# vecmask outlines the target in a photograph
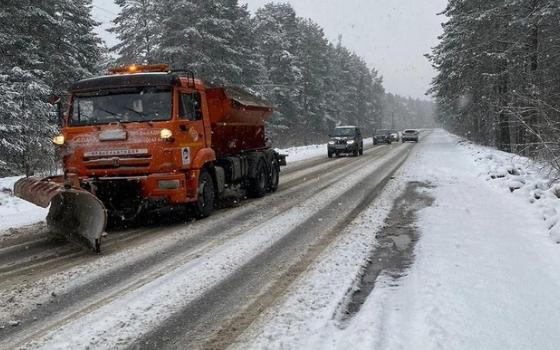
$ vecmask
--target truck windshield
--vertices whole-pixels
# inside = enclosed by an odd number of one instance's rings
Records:
[[[338,137],[349,136],[354,136],[355,134],[355,128],[335,128],[334,131],[334,135],[332,135]]]
[[[130,122],[161,121],[171,119],[172,107],[172,99],[171,88],[165,87],[134,87],[136,88],[117,89],[107,90],[90,93],[81,93],[74,95],[72,106],[71,116],[68,123],[73,126],[107,124],[113,122],[119,122],[123,123]]]

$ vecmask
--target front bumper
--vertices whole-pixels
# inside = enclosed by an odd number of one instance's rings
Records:
[[[331,153],[348,153],[356,151],[359,147],[357,143],[353,144],[342,144],[328,145],[328,151]]]
[[[417,142],[418,140],[418,136],[414,136],[404,137],[403,135],[402,140],[404,142],[409,141],[413,141]]]
[[[128,192],[140,197],[138,201],[145,202],[175,204],[184,203],[190,201],[189,198],[196,197],[196,191],[198,179],[198,171],[190,171],[186,173],[159,173],[142,176],[110,177],[89,178],[81,179],[81,186],[96,195],[97,190],[106,192],[112,189],[118,194],[120,189],[126,187]],[[192,186],[193,182],[195,190],[189,191]]]

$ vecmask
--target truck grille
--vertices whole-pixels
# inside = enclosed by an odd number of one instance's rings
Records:
[[[83,160],[85,167],[89,170],[125,169],[132,169],[149,168],[152,158],[147,149],[139,149],[137,150],[118,150],[102,151],[86,152],[84,155]]]

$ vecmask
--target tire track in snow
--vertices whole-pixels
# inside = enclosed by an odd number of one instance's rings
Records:
[[[304,221],[287,233],[271,247],[254,258],[234,273],[192,302],[165,322],[131,346],[131,349],[187,348],[192,349],[223,349],[232,343],[265,309],[271,305],[288,290],[290,286],[313,261],[360,212],[366,208],[377,195],[393,172],[397,170],[405,159],[410,148],[409,146],[386,161],[346,191],[326,204]]]

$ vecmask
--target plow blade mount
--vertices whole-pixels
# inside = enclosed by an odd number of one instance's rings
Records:
[[[105,207],[99,199],[87,191],[80,189],[66,189],[62,184],[46,179],[42,180],[35,178],[24,178],[15,183],[14,192],[16,196],[42,207],[46,207],[51,204],[47,218],[47,223],[50,233],[64,237],[68,240],[79,244],[100,253],[100,241],[106,226],[107,218]]]

